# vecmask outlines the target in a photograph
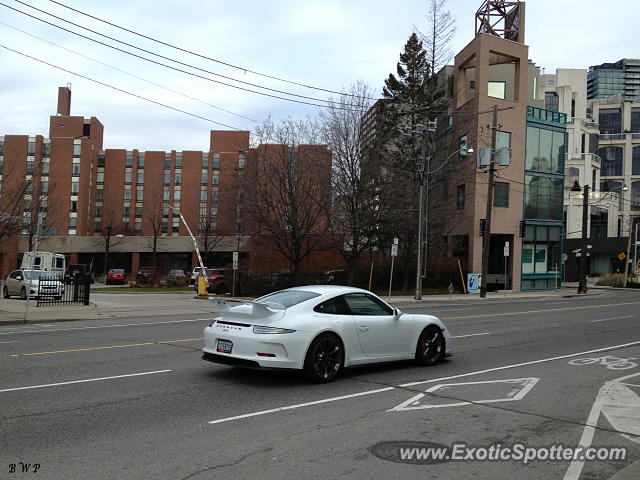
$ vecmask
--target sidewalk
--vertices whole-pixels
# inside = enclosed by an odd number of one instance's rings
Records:
[[[92,320],[133,317],[160,317],[182,315],[201,315],[205,318],[213,313],[214,309],[213,305],[205,299],[193,297],[192,293],[150,294],[104,294],[92,292],[90,306],[56,306],[36,307],[36,300],[30,300],[27,322],[25,322],[25,301],[13,298],[9,299],[0,299],[0,326],[28,323],[42,323],[81,320]],[[556,291],[514,292],[489,292],[483,301],[491,301],[527,298],[560,298],[576,296],[577,284],[563,287]],[[411,296],[392,296],[389,303],[400,306],[405,305],[415,305],[446,301],[464,302],[480,300],[479,294],[456,294],[452,295],[424,295],[420,301]],[[385,300],[389,300],[386,296],[380,296]],[[590,290],[590,294],[597,294]]]

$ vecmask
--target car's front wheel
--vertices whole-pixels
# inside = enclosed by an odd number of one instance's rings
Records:
[[[435,325],[428,325],[422,332],[418,340],[416,351],[416,359],[418,363],[425,366],[429,366],[438,363],[444,358],[445,352],[445,340],[441,329]]]
[[[3,288],[2,292],[3,298],[7,299],[8,298],[10,297],[7,286],[5,285]]]
[[[23,300],[26,300],[27,298],[26,288],[22,286],[20,294],[20,298]]]
[[[344,350],[341,340],[335,335],[326,333],[318,336],[311,344],[308,350],[305,360],[304,369],[307,376],[312,380],[319,383],[326,383],[335,379],[342,369],[344,362]]]

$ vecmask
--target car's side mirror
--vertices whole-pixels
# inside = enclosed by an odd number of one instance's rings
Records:
[[[393,311],[394,317],[397,319],[399,319],[402,314],[402,311],[400,309],[396,308],[394,308]]]

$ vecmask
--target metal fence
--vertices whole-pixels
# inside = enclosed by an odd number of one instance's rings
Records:
[[[54,305],[89,305],[91,277],[87,274],[80,273],[61,279],[58,277],[42,277],[39,279],[37,300],[37,306]]]

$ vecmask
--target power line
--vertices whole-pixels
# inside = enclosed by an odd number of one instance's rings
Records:
[[[169,47],[201,58],[227,66],[241,71],[245,73],[250,73],[271,79],[303,87],[307,88],[345,96],[349,96],[359,98],[358,96],[344,92],[340,92],[293,81],[279,77],[266,74],[236,65],[179,47],[135,31],[121,26],[85,12],[66,5],[54,0],[50,0],[51,2],[80,14],[114,27],[152,41]],[[376,100],[375,98],[363,97],[369,100]]]
[[[98,40],[68,29],[0,2],[0,5],[37,20],[41,22],[83,38],[129,55],[176,71],[222,85],[256,94],[291,102],[326,108],[334,108],[344,110],[349,109],[333,105],[326,105],[297,100],[254,90],[230,84],[216,80],[191,72],[174,67],[122,49]],[[41,12],[87,31],[150,54],[193,69],[241,83],[252,85],[263,89],[301,98],[304,98],[333,104],[338,103],[328,100],[324,100],[286,92],[256,85],[238,80],[187,64],[155,53],[100,33],[67,20],[27,4],[18,0],[14,0]]]
[[[159,102],[108,84],[84,75],[72,71],[50,63],[43,60],[24,53],[1,44],[0,43],[0,48],[13,52],[22,56],[73,75],[126,94],[169,109],[212,123],[235,130],[245,131],[239,128],[216,121],[193,113],[174,107]]]
[[[171,92],[201,103],[203,104],[230,114],[250,121],[255,123],[259,123],[258,121],[223,108],[175,90],[163,85],[144,78],[131,73],[119,68],[93,58],[45,39],[36,35],[30,33],[13,26],[0,21],[0,24],[34,38],[79,56],[117,71],[150,84],[164,89]]]

